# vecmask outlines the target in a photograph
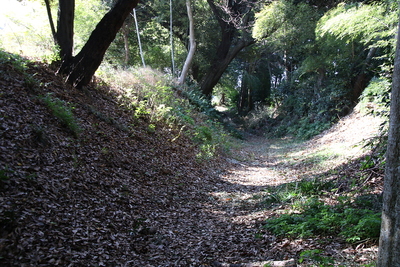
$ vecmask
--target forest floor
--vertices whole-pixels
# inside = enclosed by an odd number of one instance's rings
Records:
[[[0,63],[0,265],[7,266],[266,266],[311,266],[297,263],[302,251],[320,249],[325,255],[334,257],[337,263],[346,262],[346,266],[360,266],[374,260],[377,249],[376,242],[349,245],[338,237],[299,239],[277,238],[262,227],[266,219],[283,212],[285,206],[267,206],[263,198],[279,186],[314,177],[335,178],[328,170],[350,171],[357,167],[347,163],[363,154],[358,142],[376,134],[380,122],[376,119],[355,113],[343,119],[332,129],[307,142],[299,142],[288,138],[271,140],[261,136],[247,135],[229,154],[212,161],[198,161],[196,148],[187,136],[178,137],[180,132],[158,122],[154,131],[145,119],[134,119],[127,109],[121,108],[118,96],[112,89],[102,86],[92,86],[80,91],[65,85],[62,78],[54,75],[54,71],[41,64],[32,64],[25,70],[17,69],[11,60]],[[80,129],[74,132],[50,110],[45,99],[59,99],[72,109]],[[381,178],[370,179],[377,191],[381,190]]]

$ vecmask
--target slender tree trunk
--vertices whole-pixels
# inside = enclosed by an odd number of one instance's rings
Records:
[[[173,13],[172,0],[170,0],[170,40],[171,52],[172,70],[172,74],[174,77],[175,73],[175,66],[174,49],[173,31]]]
[[[378,267],[400,267],[400,159],[400,74],[400,26],[398,30],[396,53],[394,65],[390,114],[389,135],[386,159],[385,177],[384,182],[383,202],[382,221],[379,245],[378,260]]]
[[[101,20],[97,25],[95,29],[82,49],[76,56],[69,60],[65,60],[60,68],[59,72],[67,74],[67,82],[79,88],[88,85],[95,72],[100,65],[109,46],[122,26],[125,20],[130,13],[138,4],[139,0],[118,0],[113,7]]]
[[[194,26],[193,17],[190,0],[186,0],[187,11],[189,20],[189,34],[190,46],[188,54],[182,70],[182,72],[177,82],[181,85],[183,84],[186,78],[192,62],[194,55],[196,47],[195,37],[194,32]]]
[[[57,40],[56,31],[54,24],[53,17],[52,18],[51,8],[49,0],[45,0],[45,3],[48,17],[51,30],[54,42],[57,44]]]
[[[139,50],[143,66],[145,69],[146,65],[145,62],[142,48],[140,35],[138,23],[137,19],[136,10],[137,9],[133,9],[133,14],[135,22],[135,26],[137,34],[138,43],[139,47]]]
[[[247,114],[247,111],[245,110],[247,101],[248,101],[248,92],[249,94],[248,85],[248,80],[246,76],[248,75],[247,72],[247,66],[246,69],[243,73],[242,75],[243,75],[241,83],[238,106],[238,114],[241,116],[243,116]]]
[[[74,24],[74,20],[75,0],[59,0],[58,18],[57,25],[56,39],[58,44],[60,48],[60,56],[63,61],[68,61],[72,58],[73,50],[73,40]]]
[[[124,43],[124,48],[125,52],[124,63],[125,66],[128,66],[130,57],[129,39],[129,22],[126,20],[123,25],[122,27],[122,31]]]

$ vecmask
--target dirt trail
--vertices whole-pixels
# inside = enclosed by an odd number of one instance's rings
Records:
[[[232,154],[231,162],[239,166],[239,168],[235,169],[230,176],[224,178],[246,185],[269,186],[275,186],[283,183],[292,182],[313,174],[321,173],[334,168],[350,160],[359,157],[365,152],[362,147],[362,142],[377,135],[382,119],[371,116],[362,115],[358,112],[354,112],[339,121],[335,126],[312,139],[306,142],[295,141],[289,138],[271,140],[260,136],[250,136],[240,149]]]
[[[219,238],[230,240],[238,245],[224,245],[224,252],[230,251],[235,255],[242,252],[251,257],[236,257],[230,257],[235,262],[245,263],[242,260],[247,259],[247,266],[263,266],[266,260],[272,260],[272,263],[283,264],[279,261],[295,258],[301,251],[318,248],[332,255],[338,255],[343,254],[344,247],[339,243],[325,244],[327,245],[318,244],[318,240],[278,240],[274,237],[262,231],[260,227],[267,218],[275,214],[275,210],[266,209],[261,201],[264,195],[268,194],[265,189],[311,177],[323,173],[340,165],[352,158],[357,158],[364,153],[360,142],[373,136],[377,133],[381,120],[370,116],[363,116],[356,112],[341,120],[335,127],[307,142],[295,142],[290,139],[269,140],[259,136],[250,136],[243,144],[240,150],[235,151],[228,160],[234,165],[229,171],[221,176],[222,182],[211,194],[215,200],[209,208],[212,213],[217,214],[220,220],[229,223],[220,229],[221,235],[215,237],[215,241]],[[230,259],[223,252],[222,259]],[[286,261],[289,265],[293,261]]]

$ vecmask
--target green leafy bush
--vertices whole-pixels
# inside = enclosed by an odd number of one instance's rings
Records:
[[[208,159],[214,157],[219,148],[227,150],[229,146],[229,136],[223,125],[219,121],[219,115],[209,101],[201,94],[199,89],[194,84],[190,87],[176,87],[170,79],[170,78],[158,71],[148,68],[135,68],[114,70],[116,69],[103,66],[99,74],[105,81],[118,88],[122,92],[121,101],[121,105],[132,111],[135,119],[146,118],[151,122],[160,120],[168,123],[171,128],[184,129],[184,133],[193,138],[198,145],[199,150],[198,159]]]
[[[300,253],[299,263],[302,263],[306,261],[310,261],[314,263],[318,264],[318,266],[333,266],[334,260],[332,257],[330,257],[322,255],[323,251],[319,249],[315,249],[313,250],[306,250]]]
[[[326,204],[316,199],[311,199],[302,206],[301,213],[288,214],[284,214],[279,217],[266,220],[265,228],[277,235],[282,236],[296,237],[301,238],[313,236],[341,236],[348,242],[354,242],[366,239],[377,239],[379,236],[381,218],[381,214],[368,209],[360,209],[349,206],[349,203],[332,206]]]
[[[305,179],[298,182],[287,184],[280,186],[274,188],[270,190],[270,194],[267,195],[264,200],[264,203],[268,205],[275,204],[293,203],[293,205],[297,205],[297,202],[302,203],[302,200],[306,199],[306,198],[320,195],[327,191],[332,190],[335,186],[334,182],[330,181],[325,181],[318,179]]]

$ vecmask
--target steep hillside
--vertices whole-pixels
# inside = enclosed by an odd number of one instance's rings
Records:
[[[48,66],[38,63],[25,64],[11,57],[0,63],[0,233],[0,266],[66,266],[70,264],[74,266],[114,266],[138,258],[143,252],[136,240],[156,231],[157,223],[151,219],[160,215],[157,211],[175,205],[185,205],[187,200],[207,197],[197,190],[198,184],[212,178],[213,168],[196,159],[196,148],[190,140],[183,136],[176,138],[179,133],[163,124],[149,126],[145,118],[134,118],[129,110],[122,108],[117,94],[107,87],[89,87],[81,92],[64,84],[62,78],[56,75]],[[55,114],[57,107],[65,106]]]

